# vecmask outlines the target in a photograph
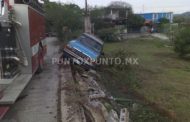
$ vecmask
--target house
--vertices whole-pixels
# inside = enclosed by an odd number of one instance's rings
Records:
[[[116,2],[112,2],[106,9],[106,13],[105,18],[113,21],[119,21],[126,20],[128,16],[129,12],[133,11],[132,10],[132,8],[130,4],[123,2],[119,1],[119,3],[117,0]]]
[[[159,23],[160,21],[160,19],[165,18],[169,20],[171,24],[172,22],[173,24],[173,12],[159,12],[155,13],[146,13],[136,14],[142,16],[144,18],[145,18],[146,21],[151,21],[155,23]]]

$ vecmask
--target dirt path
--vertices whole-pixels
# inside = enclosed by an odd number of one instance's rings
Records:
[[[7,120],[11,120],[15,122],[57,122],[57,99],[58,83],[59,81],[57,75],[58,74],[57,65],[52,65],[51,58],[55,56],[55,54],[57,54],[59,48],[59,44],[56,40],[55,38],[48,38],[47,40],[48,48],[47,55],[45,59],[46,61],[46,66],[44,67],[44,71],[40,74],[34,76],[30,83],[24,91],[20,99],[12,106],[10,110],[7,114],[5,118]]]
[[[151,36],[158,38],[162,40],[169,40],[169,39],[166,35],[159,33],[154,33],[150,35],[153,35]]]

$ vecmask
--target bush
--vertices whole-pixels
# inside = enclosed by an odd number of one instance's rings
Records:
[[[176,51],[179,55],[179,56],[183,57],[189,55],[190,53],[190,27],[186,28],[184,28],[179,31],[179,32],[176,36],[174,41],[174,45],[175,53]]]
[[[129,32],[140,32],[140,30],[143,25],[145,21],[145,19],[139,15],[131,14],[129,14],[128,17],[127,24],[127,28]]]
[[[98,37],[102,39],[103,41],[108,42],[112,42],[119,41],[120,40],[119,33],[117,33],[118,29],[114,28],[106,28],[99,30],[97,33]]]
[[[124,49],[117,49],[116,51],[110,52],[105,55],[107,59],[115,59],[119,58],[121,62],[118,64],[113,60],[109,60],[108,65],[101,65],[98,71],[99,71],[102,76],[102,81],[106,86],[107,87],[112,91],[115,91],[112,93],[118,96],[123,95],[123,90],[126,90],[127,92],[131,90],[133,90],[140,87],[139,80],[136,76],[136,75],[135,71],[130,63],[126,64],[126,58],[131,58],[135,55],[133,53],[129,52]]]
[[[94,27],[95,31],[100,30],[105,28],[109,28],[114,27],[114,24],[109,22],[107,22],[104,20],[100,18],[95,18],[93,19],[92,20],[93,24],[94,22]]]

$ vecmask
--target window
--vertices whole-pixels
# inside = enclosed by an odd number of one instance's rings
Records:
[[[158,14],[155,14],[155,18],[157,21],[158,17]]]
[[[102,48],[101,44],[100,44],[97,42],[87,37],[81,36],[79,39],[82,44],[83,44],[89,48],[99,53],[99,51],[100,53]]]
[[[158,19],[158,15],[159,14],[155,13],[153,15],[153,21],[156,21]]]
[[[170,21],[170,13],[168,13],[168,17],[167,17]]]

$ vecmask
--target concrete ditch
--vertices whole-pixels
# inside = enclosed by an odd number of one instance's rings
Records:
[[[102,101],[104,99],[108,99],[105,89],[101,88],[95,78],[100,76],[96,73],[96,71],[81,72],[76,70],[69,65],[61,65],[59,70],[60,72],[60,100],[60,104],[61,122],[129,122],[129,113],[127,109],[128,108],[123,108],[120,113],[115,112],[112,108],[112,110],[108,110]]]

